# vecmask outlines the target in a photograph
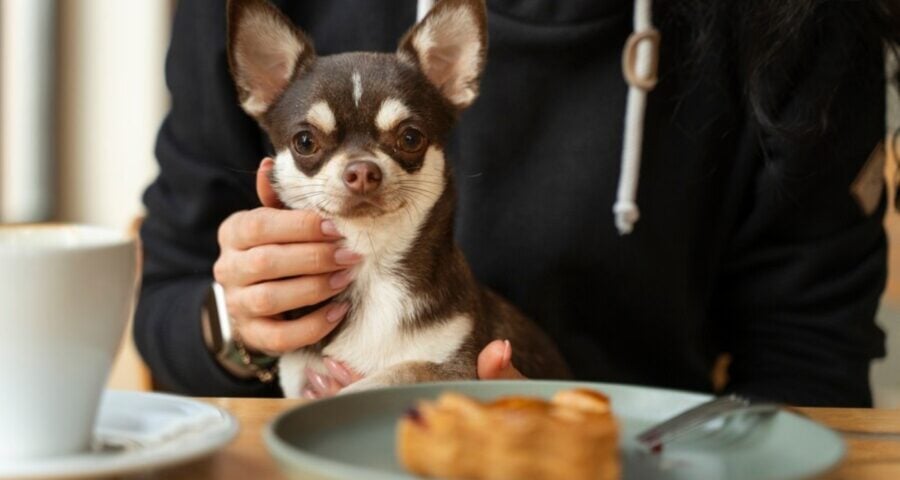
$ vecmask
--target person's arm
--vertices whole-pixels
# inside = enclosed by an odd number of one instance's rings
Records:
[[[225,369],[209,351],[203,340],[202,309],[214,277],[223,290],[227,318],[219,318],[219,323],[230,322],[232,335],[247,350],[277,356],[316,343],[339,324],[349,307],[345,302],[325,302],[347,287],[353,276],[348,268],[363,258],[338,246],[339,232],[314,212],[283,210],[267,180],[273,162],[267,158],[256,171],[256,161],[262,157],[262,137],[255,123],[238,108],[237,96],[226,65],[223,3],[200,8],[196,3],[185,3],[177,13],[167,70],[174,105],[160,132],[157,148],[161,174],[144,197],[149,212],[142,229],[145,259],[143,286],[135,322],[135,339],[160,388],[196,395],[273,395],[281,392],[275,384],[237,378],[249,376],[271,381],[268,368],[260,376],[225,354]],[[296,319],[285,320],[283,313],[319,304],[326,304]]]
[[[763,148],[751,186],[745,197],[743,217],[737,222],[723,272],[718,280],[715,312],[723,324],[727,347],[733,355],[728,389],[752,396],[802,405],[870,405],[869,361],[884,354],[884,338],[874,319],[886,276],[886,244],[882,224],[884,197],[880,187],[880,165],[865,166],[870,154],[883,136],[885,90],[881,44],[861,41],[854,26],[832,16],[830,21],[822,21],[814,46],[785,80],[781,93],[773,96],[780,104],[778,120],[790,126],[794,120],[807,121],[827,99],[826,132],[811,142],[810,137],[790,139],[758,129],[748,136],[760,138]],[[861,187],[877,198],[875,211],[864,212],[850,191],[865,167],[875,169],[876,186]]]
[[[254,187],[256,164],[264,155],[264,144],[258,128],[240,109],[226,64],[224,2],[180,2],[175,16],[171,44],[166,63],[166,77],[172,97],[171,110],[160,130],[156,150],[161,173],[144,195],[147,215],[142,227],[143,269],[142,287],[136,313],[134,337],[141,354],[152,370],[154,382],[163,389],[196,395],[277,395],[277,385],[237,379],[229,375],[205,349],[201,331],[200,310],[212,281],[212,266],[218,255],[217,230],[221,222],[233,212],[259,206]]]

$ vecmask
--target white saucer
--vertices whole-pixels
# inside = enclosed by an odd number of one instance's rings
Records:
[[[27,479],[31,478],[54,479],[93,478],[128,474],[170,466],[206,456],[224,446],[234,438],[238,430],[238,422],[231,414],[219,408],[183,397],[154,393],[115,391],[106,391],[103,398],[95,431],[97,447],[93,451],[48,459],[0,461],[0,478]]]

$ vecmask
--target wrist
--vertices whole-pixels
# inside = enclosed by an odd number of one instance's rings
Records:
[[[222,368],[233,376],[242,379],[256,379],[265,383],[272,382],[277,374],[277,365],[278,357],[271,356],[248,348],[242,343],[237,330],[233,328],[233,324],[225,306],[224,290],[220,284],[214,282],[210,287],[201,312],[202,329],[204,342],[208,351]]]

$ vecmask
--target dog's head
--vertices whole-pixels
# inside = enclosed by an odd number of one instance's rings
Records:
[[[483,0],[440,0],[428,15],[404,36],[396,53],[354,53],[317,57],[310,40],[267,0],[231,0],[228,5],[228,51],[229,63],[243,109],[256,119],[268,134],[277,154],[273,181],[282,201],[291,208],[317,210],[326,216],[346,219],[373,218],[396,214],[409,215],[404,210],[427,211],[441,195],[447,182],[443,146],[457,115],[474,101],[478,92],[478,80],[484,64],[486,44],[486,16]]]

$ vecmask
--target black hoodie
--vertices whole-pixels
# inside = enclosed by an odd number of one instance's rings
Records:
[[[690,32],[663,19],[659,85],[649,96],[638,198],[642,216],[631,235],[619,236],[611,215],[619,172],[626,90],[621,71],[621,51],[632,25],[630,1],[489,0],[489,56],[479,99],[462,117],[449,149],[460,197],[456,235],[479,279],[517,304],[553,336],[580,379],[710,391],[712,363],[722,351],[732,354],[728,390],[803,405],[868,405],[871,401],[868,378],[870,360],[884,354],[883,335],[873,322],[886,274],[886,244],[881,222],[885,202],[868,215],[853,198],[850,189],[885,130],[882,45],[861,40],[838,16],[823,14],[814,48],[802,55],[776,89],[778,119],[802,118],[815,110],[821,89],[832,89],[827,131],[812,141],[794,141],[761,129],[747,104],[737,48],[710,50],[707,58],[691,62]],[[204,349],[199,310],[212,280],[211,267],[218,255],[216,228],[230,213],[259,206],[254,189],[254,169],[268,152],[264,136],[239,107],[226,64],[224,1],[179,2],[166,69],[173,107],[160,131],[157,147],[160,175],[146,192],[147,217],[143,227],[144,275],[135,328],[136,342],[161,388],[194,395],[276,395],[278,387],[231,378]],[[414,23],[415,1],[308,0],[275,2],[313,39],[320,55],[357,50],[393,51],[401,35]]]

